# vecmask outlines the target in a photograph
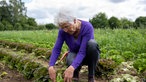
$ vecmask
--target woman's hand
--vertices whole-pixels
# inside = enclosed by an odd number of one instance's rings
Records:
[[[72,82],[73,75],[74,71],[75,70],[73,66],[70,66],[65,70],[64,75],[64,82]]]
[[[52,82],[56,82],[56,71],[53,66],[51,66],[48,68],[49,76]]]

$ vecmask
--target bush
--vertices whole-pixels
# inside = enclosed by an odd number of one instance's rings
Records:
[[[56,28],[58,28],[52,23],[48,24],[46,24],[45,27],[49,30]]]

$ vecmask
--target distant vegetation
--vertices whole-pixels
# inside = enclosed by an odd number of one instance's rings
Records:
[[[135,29],[140,28],[146,28],[146,16],[141,16],[135,19],[137,20],[134,21],[126,19],[128,18],[124,18],[118,19],[117,17],[113,16],[108,19],[108,18],[105,13],[99,12],[101,13],[96,14],[92,19],[88,20],[93,24],[94,28],[104,28],[104,29],[108,28],[115,29],[120,28],[124,29],[135,28]]]
[[[35,18],[29,17],[26,15],[27,11],[27,8],[25,7],[25,3],[20,0],[4,0],[0,1],[0,31],[11,30],[36,30],[49,29],[53,29],[57,27],[52,23],[44,24],[40,25],[39,26],[35,20]],[[137,29],[138,28],[146,28],[146,16],[141,16],[135,19],[137,20],[133,21],[126,18],[124,18],[118,19],[118,18],[113,16],[108,19],[108,18],[105,13],[99,12],[101,13],[99,13],[92,17],[94,18],[89,19],[89,21],[93,24],[94,28],[102,28],[104,29],[109,28],[113,29],[120,28],[124,29],[133,28]]]
[[[25,3],[20,0],[8,0],[8,3],[6,0],[2,0],[1,2],[0,0],[0,31],[11,30],[35,30],[50,29],[54,28],[56,27],[52,24],[52,23],[44,25],[38,25],[36,21],[35,22],[35,18],[29,17],[26,15],[27,11],[27,9],[24,5]],[[53,25],[54,27],[52,27]]]

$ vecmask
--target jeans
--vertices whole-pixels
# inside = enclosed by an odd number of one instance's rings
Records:
[[[95,71],[98,60],[100,56],[100,52],[99,47],[96,41],[92,39],[93,40],[89,40],[87,44],[86,55],[81,64],[81,65],[76,68],[74,72],[74,76],[72,77],[77,78],[79,77],[79,72],[83,64],[84,65],[88,65],[88,78],[93,78],[95,74]],[[67,66],[70,66],[72,63],[74,59],[77,54],[74,52],[69,52],[66,59]]]

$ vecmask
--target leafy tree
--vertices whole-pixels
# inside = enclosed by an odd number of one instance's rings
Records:
[[[105,13],[100,13],[96,15],[91,19],[89,20],[92,24],[94,28],[104,28],[108,27],[108,21],[107,17]]]
[[[125,29],[132,28],[133,28],[133,22],[128,20],[127,18],[121,18],[120,22],[121,20],[121,27]]]
[[[11,23],[11,14],[10,14],[8,5],[5,0],[1,1],[0,2],[0,21],[6,20],[7,21]]]
[[[109,25],[111,29],[120,28],[120,21],[118,20],[119,19],[113,16],[109,19]]]
[[[20,20],[21,16],[26,16],[26,7],[24,6],[24,2],[23,2],[20,0],[9,0],[9,7],[10,13],[11,11],[13,26],[15,22],[16,23],[20,21],[22,20]]]
[[[146,17],[141,16],[139,17],[135,20],[135,22],[136,26],[142,28],[146,28]]]
[[[42,30],[47,29],[45,25],[38,25],[36,29],[37,30]]]
[[[15,23],[14,28],[14,30],[22,30],[22,25],[19,23]]]
[[[21,1],[23,0],[8,0],[6,3],[6,0],[2,0],[1,2],[0,0],[0,22],[2,22],[1,26],[3,26],[3,30],[27,30],[38,29],[37,24],[34,18],[29,17],[28,18],[26,14],[27,10],[25,9],[28,9],[24,6],[24,2]],[[2,31],[2,28],[1,29]]]
[[[34,18],[32,18],[28,17],[27,22],[30,26],[37,26],[37,24]]]
[[[48,23],[50,24],[46,24],[45,26],[48,30],[52,29],[57,28],[53,23]]]
[[[4,30],[12,30],[13,29],[13,25],[7,21],[5,20],[3,20],[2,23],[4,26]]]
[[[1,22],[0,24],[0,31],[3,31],[4,30],[4,26]]]

